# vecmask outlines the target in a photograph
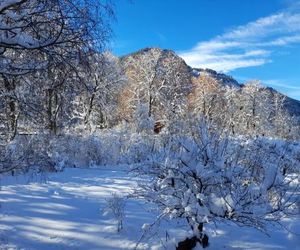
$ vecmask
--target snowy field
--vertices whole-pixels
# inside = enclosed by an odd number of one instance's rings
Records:
[[[116,249],[134,249],[142,234],[142,225],[154,221],[156,216],[149,204],[131,197],[126,200],[124,228],[119,234],[116,228],[116,222],[112,215],[103,213],[108,198],[115,192],[123,196],[128,196],[137,185],[138,178],[130,175],[125,167],[109,169],[67,169],[61,173],[50,174],[46,177],[8,177],[2,178],[1,183],[2,188],[0,194],[0,249],[30,249],[34,250],[63,249],[101,249],[105,250]],[[211,227],[208,231],[210,235],[210,249],[300,249],[300,218],[296,220],[287,220],[283,223],[291,232],[270,225],[270,237],[255,230],[247,228],[241,228],[234,225],[218,225],[218,227]],[[137,249],[175,249],[174,238],[180,239],[184,237],[185,226],[177,222],[172,224],[166,222],[161,224],[160,230],[154,230],[151,235],[142,239]]]

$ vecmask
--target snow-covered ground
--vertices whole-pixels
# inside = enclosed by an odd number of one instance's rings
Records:
[[[131,176],[125,167],[121,168],[83,169],[67,169],[63,172],[48,175],[46,181],[38,177],[28,180],[28,176],[24,177],[8,177],[2,178],[2,188],[0,192],[0,249],[33,249],[37,250],[60,249],[133,249],[143,233],[141,228],[144,223],[150,223],[154,220],[156,215],[151,209],[150,205],[140,200],[129,198],[126,202],[124,228],[119,234],[116,229],[116,222],[112,215],[103,213],[108,198],[115,192],[123,196],[129,195],[137,185],[138,177]],[[296,220],[286,220],[284,223],[289,230],[299,234],[293,234],[280,228],[270,226],[270,237],[255,230],[247,228],[241,228],[234,225],[219,225],[218,228],[213,227],[209,229],[211,245],[208,249],[300,249],[300,217]],[[163,244],[169,249],[175,249],[173,237],[182,238],[186,228],[181,224],[164,222],[157,233],[151,235],[150,242],[143,238],[138,249],[150,249],[161,248]]]

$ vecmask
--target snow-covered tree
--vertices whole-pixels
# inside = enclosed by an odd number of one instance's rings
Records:
[[[272,113],[273,115],[271,121],[271,131],[272,129],[274,135],[280,138],[290,139],[291,140],[295,140],[299,139],[299,136],[300,128],[297,121],[294,116],[293,116],[285,109],[287,108],[285,104],[287,99],[287,97],[277,92],[272,96]]]
[[[264,125],[268,125],[267,124],[268,119],[271,114],[269,109],[271,105],[267,102],[269,101],[268,94],[269,93],[265,91],[265,87],[261,85],[260,81],[250,81],[243,87],[240,102],[240,112],[239,116],[240,116],[244,126],[244,129],[250,133],[255,134],[259,134],[263,133],[264,129]]]
[[[2,125],[5,129],[5,133],[3,132],[6,136],[5,140],[12,140],[16,136],[17,132],[18,123],[20,112],[20,105],[16,90],[15,89],[17,84],[19,83],[20,79],[8,75],[0,74],[0,97],[1,95],[0,103],[0,107],[1,112],[0,119],[0,126]]]
[[[240,89],[225,87],[219,83],[217,79],[214,78],[207,74],[200,74],[200,75],[192,79],[194,86],[193,91],[189,94],[190,106],[190,112],[197,116],[201,116],[208,120],[212,126],[216,126],[222,129],[229,129],[231,123],[232,117],[232,112],[236,112],[235,107],[231,101],[233,99],[231,94],[229,98],[228,93],[234,94]]]
[[[236,139],[209,129],[203,118],[199,127],[191,133],[194,137],[179,137],[174,139],[163,149],[164,153],[159,152],[156,156],[152,157],[154,160],[137,169],[139,174],[143,173],[151,177],[151,181],[141,184],[137,195],[144,197],[149,201],[157,204],[160,209],[162,218],[183,218],[193,231],[200,243],[207,237],[204,226],[208,223],[215,223],[225,221],[230,221],[242,226],[253,227],[265,232],[267,224],[271,222],[277,222],[286,215],[296,214],[298,210],[296,203],[299,188],[295,180],[299,179],[299,158],[300,150],[299,145],[294,145],[280,141],[268,140],[264,138],[259,138],[252,140],[241,138]]]
[[[111,2],[94,0],[89,1],[73,0],[3,0],[0,4],[0,92],[1,98],[0,103],[1,115],[0,120],[1,134],[5,134],[6,140],[12,140],[18,132],[18,127],[22,126],[23,131],[38,129],[47,129],[52,132],[56,133],[59,127],[70,125],[66,122],[70,119],[74,95],[78,94],[78,86],[80,81],[79,72],[82,67],[92,63],[88,59],[92,51],[102,52],[111,33],[109,23],[113,14]]]
[[[110,33],[110,30],[107,22],[113,14],[109,1],[104,1],[58,0],[3,0],[0,4],[0,72],[7,74],[22,74],[30,72],[33,70],[43,69],[61,62],[74,65],[73,60],[78,61],[78,58],[84,59],[84,54],[94,47],[101,49],[105,44]]]
[[[117,115],[116,115],[118,95],[126,81],[126,78],[118,62],[118,58],[109,53],[97,54],[96,53],[90,57],[90,66],[86,71],[82,70],[84,77],[84,94],[78,97],[84,99],[84,121],[85,125],[89,126],[102,128],[109,127],[117,123]]]
[[[128,84],[124,86],[120,96],[119,106],[119,111],[120,117],[129,121],[133,120],[136,109],[142,107],[148,117],[156,123],[159,122],[166,125],[170,122],[168,121],[176,120],[183,112],[183,110],[187,111],[187,96],[191,87],[187,81],[189,72],[186,67],[184,61],[177,56],[171,51],[164,50],[153,48],[148,48],[136,53],[120,59],[121,63],[126,70],[126,74],[128,79]]]

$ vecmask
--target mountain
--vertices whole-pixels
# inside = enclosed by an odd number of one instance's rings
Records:
[[[121,91],[119,101],[119,113],[122,118],[130,121],[134,118],[135,107],[137,102],[145,104],[148,108],[149,116],[154,117],[154,120],[162,120],[167,118],[178,110],[186,109],[193,109],[197,101],[197,97],[204,91],[209,92],[213,92],[218,90],[223,87],[228,87],[242,90],[244,86],[232,77],[225,74],[219,73],[211,69],[205,69],[193,68],[187,65],[183,59],[177,55],[174,51],[157,48],[146,48],[136,52],[120,57],[119,62],[128,80],[126,84]],[[300,121],[300,101],[287,97],[271,88],[263,88],[262,90],[269,96],[273,96],[277,95],[284,99],[284,107],[289,114],[295,117]]]
[[[136,106],[141,103],[148,107],[147,113],[156,120],[162,120],[167,119],[181,109],[183,105],[187,106],[187,97],[192,90],[191,70],[189,66],[185,63],[183,59],[170,50],[164,50],[157,48],[147,48],[120,58],[120,64],[126,74],[128,81],[120,93],[119,104],[120,109],[119,114],[123,115],[126,120],[130,120],[133,119]]]

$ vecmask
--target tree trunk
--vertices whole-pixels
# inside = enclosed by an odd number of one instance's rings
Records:
[[[58,95],[57,95],[56,91],[52,89],[48,89],[46,95],[47,95],[46,100],[47,98],[47,118],[46,125],[50,132],[56,135],[57,133],[58,128],[57,123],[57,118],[60,106],[59,101]]]
[[[194,233],[194,237],[190,239],[187,238],[185,241],[189,240],[193,240],[196,236],[197,243],[198,242],[203,246],[201,247],[205,248],[209,246],[209,237],[204,233],[203,232],[204,223],[200,223],[196,226],[195,224],[191,222],[189,218],[186,218],[188,223],[193,231]]]
[[[6,96],[6,111],[7,123],[8,133],[7,140],[10,141],[14,139],[17,134],[17,132],[19,113],[18,103],[16,99],[17,98],[12,97],[11,95],[14,90],[15,90],[16,86],[14,79],[10,80],[4,75],[2,75],[2,76],[4,80],[4,87],[8,94],[8,96]]]

